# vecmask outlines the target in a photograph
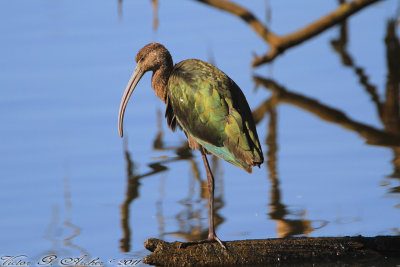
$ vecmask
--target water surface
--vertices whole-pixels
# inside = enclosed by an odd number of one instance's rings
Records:
[[[162,42],[170,51],[175,62],[192,57],[212,62],[230,76],[243,90],[251,107],[255,111],[266,102],[270,103],[267,113],[259,112],[258,132],[267,163],[251,175],[223,161],[210,157],[216,180],[216,217],[217,233],[222,240],[246,239],[297,236],[399,235],[399,191],[400,161],[396,138],[400,135],[398,97],[399,69],[395,62],[400,60],[396,46],[384,43],[389,35],[392,44],[399,43],[399,28],[390,31],[389,20],[396,17],[397,1],[380,2],[350,18],[345,25],[335,27],[278,57],[273,63],[254,70],[250,68],[253,53],[262,54],[269,48],[245,23],[231,15],[193,1],[161,1],[157,10],[158,28],[154,29],[154,12],[150,1],[124,1],[119,14],[117,1],[3,1],[0,13],[1,58],[0,93],[0,189],[0,256],[25,254],[32,262],[53,254],[61,258],[87,256],[113,265],[119,259],[142,259],[147,253],[142,244],[147,238],[155,237],[167,240],[195,240],[207,237],[208,226],[205,174],[200,154],[187,148],[184,133],[171,133],[164,120],[164,106],[150,88],[150,73],[144,76],[127,107],[124,126],[126,138],[120,140],[117,129],[117,118],[120,99],[135,65],[134,56],[141,47],[152,41]],[[337,8],[337,1],[304,1],[301,5],[279,1],[242,3],[278,34],[286,34]],[[270,80],[270,84],[288,93],[286,98],[278,98],[271,89],[260,86],[255,90],[254,74]]]

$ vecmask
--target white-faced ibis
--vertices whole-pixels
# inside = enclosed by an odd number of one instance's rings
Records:
[[[251,111],[244,95],[238,86],[224,73],[216,67],[206,62],[195,59],[184,60],[174,65],[170,53],[163,45],[156,43],[150,43],[142,48],[136,56],[137,65],[124,92],[119,111],[119,135],[123,137],[123,119],[126,106],[131,95],[142,76],[148,71],[153,71],[152,86],[156,94],[166,105],[165,115],[169,128],[174,132],[177,125],[183,130],[187,137],[190,148],[200,150],[206,170],[209,194],[209,232],[207,240],[188,243],[199,243],[217,241],[224,247],[220,239],[216,236],[214,228],[214,179],[206,155],[211,153],[250,173],[253,166],[260,166],[263,162],[263,155],[256,130]]]

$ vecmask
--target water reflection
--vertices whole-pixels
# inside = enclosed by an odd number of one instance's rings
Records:
[[[398,151],[400,143],[400,136],[395,132],[386,129],[381,130],[364,123],[351,119],[341,110],[333,108],[307,96],[292,92],[288,90],[271,79],[263,78],[259,76],[254,76],[255,82],[274,92],[276,98],[278,103],[287,103],[307,111],[323,120],[339,125],[346,129],[351,130],[356,132],[365,139],[367,144],[383,146],[388,147],[394,150],[396,159],[393,161],[395,170],[395,175],[398,175]],[[265,101],[262,105],[255,109],[253,113],[255,118],[259,120],[264,117],[265,110],[270,105],[270,101]],[[386,100],[390,102],[392,100]]]
[[[386,48],[387,72],[387,77],[385,99],[386,101],[382,103],[382,110],[379,114],[386,131],[387,131],[400,136],[400,101],[399,97],[400,89],[400,41],[396,34],[396,20],[389,20],[387,23],[387,28],[385,40]],[[394,168],[393,173],[389,176],[396,178],[400,178],[400,146],[392,147],[394,156],[393,162]],[[400,191],[398,186],[396,191]]]
[[[45,255],[58,255],[56,254],[65,255],[69,254],[65,248],[71,248],[70,254],[72,255],[76,253],[82,255],[89,255],[88,251],[78,245],[74,244],[73,239],[77,237],[81,232],[82,228],[76,225],[71,222],[72,208],[70,188],[69,177],[68,177],[63,180],[64,196],[64,213],[65,211],[64,219],[60,227],[60,209],[57,204],[52,207],[51,216],[51,220],[45,231],[44,235],[45,239],[49,240],[52,244],[50,249],[37,256],[37,258],[41,258]],[[71,232],[67,230],[72,230],[72,233],[67,236],[63,238],[62,235],[63,232]]]
[[[158,28],[159,23],[158,14],[159,5],[158,0],[151,0],[152,9],[153,15],[153,23],[152,27],[155,32]],[[123,0],[118,0],[117,9],[118,16],[120,20],[122,20],[123,14]]]
[[[268,220],[276,221],[276,229],[278,237],[290,237],[296,235],[308,235],[314,231],[328,225],[326,220],[311,220],[306,218],[307,211],[303,210],[296,214],[288,210],[287,206],[282,202],[282,195],[277,167],[278,163],[277,155],[278,151],[277,132],[278,117],[277,106],[282,103],[286,103],[308,112],[326,122],[337,125],[354,132],[364,139],[367,144],[385,147],[393,150],[393,172],[389,177],[400,178],[400,106],[399,102],[400,84],[400,48],[399,39],[396,35],[396,20],[388,20],[385,41],[386,49],[387,77],[384,101],[378,94],[377,86],[373,85],[365,69],[357,64],[347,48],[349,38],[347,20],[343,19],[340,24],[338,37],[330,42],[335,53],[339,56],[343,66],[353,71],[360,84],[371,99],[383,126],[381,129],[360,121],[354,120],[341,110],[330,106],[303,94],[296,93],[280,85],[278,81],[256,75],[253,77],[256,85],[260,85],[272,92],[272,96],[268,98],[258,107],[254,109],[253,116],[257,124],[268,116],[266,143],[266,165],[271,188],[269,189]],[[163,172],[168,169],[167,165],[173,162],[184,160],[190,164],[191,174],[187,196],[179,201],[183,208],[175,216],[178,226],[178,231],[166,233],[163,211],[163,200],[166,182],[165,177],[161,177],[159,191],[160,198],[157,202],[157,215],[160,237],[171,235],[190,241],[206,239],[208,234],[208,224],[203,225],[203,212],[207,209],[205,205],[196,205],[196,203],[207,203],[208,194],[206,180],[202,179],[197,162],[187,143],[183,142],[180,146],[169,146],[165,143],[162,125],[163,121],[162,113],[158,110],[158,130],[153,142],[153,149],[160,151],[173,151],[176,157],[162,159],[149,164],[150,170],[143,174],[136,174],[134,162],[127,148],[127,139],[124,139],[124,148],[127,165],[127,183],[126,198],[121,207],[122,225],[124,236],[121,240],[121,251],[129,252],[132,233],[129,227],[129,207],[133,200],[139,197],[138,190],[142,178]],[[212,171],[215,175],[216,181],[215,204],[215,224],[217,228],[225,219],[219,214],[219,210],[224,207],[222,171],[218,159],[213,156],[212,161]],[[268,42],[266,34],[272,36],[267,27],[263,25],[248,11],[228,1],[223,2],[236,8],[230,12],[246,21],[254,30]],[[153,12],[153,30],[158,28],[158,4],[157,0],[152,0]],[[219,1],[212,1],[196,0],[226,11]],[[266,16],[269,25],[271,18],[271,8],[268,0]],[[400,186],[393,186],[388,189],[389,193],[400,193]],[[337,223],[346,223],[350,220],[340,219]],[[344,0],[339,0],[340,5],[346,4]],[[215,64],[212,55],[211,63]],[[282,52],[274,52],[276,56]],[[299,218],[293,220],[293,215]]]
[[[179,231],[168,233],[164,233],[165,226],[162,208],[162,198],[164,194],[165,179],[162,179],[159,190],[161,199],[157,201],[157,217],[159,225],[159,233],[161,238],[165,235],[174,235],[187,241],[191,241],[208,238],[208,224],[202,225],[202,211],[207,209],[208,192],[206,179],[202,179],[197,163],[193,156],[193,153],[186,141],[179,146],[170,146],[165,145],[162,124],[163,117],[161,111],[157,111],[158,123],[158,130],[153,142],[153,149],[160,151],[173,151],[176,155],[176,157],[167,158],[148,164],[151,170],[142,174],[136,174],[135,165],[130,152],[128,151],[127,138],[124,138],[124,151],[126,163],[127,179],[127,186],[125,199],[121,206],[121,224],[124,235],[120,242],[120,247],[122,252],[129,252],[131,248],[131,244],[132,232],[129,225],[130,211],[130,205],[139,195],[140,179],[154,175],[168,170],[167,164],[178,161],[184,160],[189,162],[191,167],[191,173],[188,196],[180,201],[181,205],[185,208],[175,216],[179,226]],[[225,219],[217,212],[224,206],[222,190],[223,186],[222,175],[216,178],[215,199],[215,227],[217,228]],[[212,156],[211,167],[214,173],[220,174],[220,170],[217,157]],[[198,203],[202,200],[203,205],[197,208],[193,203]],[[200,196],[195,196],[195,191],[200,192]]]
[[[265,78],[255,75],[254,79],[256,83],[276,93],[277,97],[279,103],[284,103],[292,105],[309,112],[323,120],[340,125],[344,128],[350,130],[357,132],[362,137],[365,139],[367,144],[385,146],[400,145],[400,137],[390,132],[383,130],[381,130],[369,125],[349,118],[344,112],[340,110],[321,103],[313,98],[300,94],[292,92],[271,79]],[[258,118],[263,116],[262,112],[265,108],[261,106],[254,111],[254,116]]]
[[[153,30],[157,30],[158,28],[158,6],[159,8],[158,0],[151,0],[153,8]]]
[[[122,4],[123,0],[118,0],[118,5],[117,10],[119,19],[121,20],[123,15],[123,11]]]
[[[379,96],[376,91],[376,86],[372,85],[369,81],[369,77],[365,73],[364,69],[361,67],[356,65],[351,55],[347,51],[348,36],[347,25],[347,19],[340,24],[339,37],[336,39],[330,41],[334,51],[338,53],[341,59],[343,66],[351,68],[359,79],[359,83],[364,87],[366,91],[371,97],[372,102],[376,105],[378,111],[381,111],[381,105],[379,101]],[[340,1],[343,2],[343,0]]]
[[[274,107],[280,103],[286,103],[307,111],[325,121],[342,126],[344,128],[355,132],[365,139],[367,144],[387,147],[393,150],[394,158],[392,162],[394,171],[389,177],[400,178],[400,104],[399,100],[400,86],[400,46],[399,38],[396,35],[395,26],[396,24],[394,20],[389,20],[387,24],[387,28],[385,40],[386,47],[387,71],[387,78],[385,96],[385,101],[381,101],[379,96],[376,91],[376,86],[371,85],[368,78],[363,68],[356,66],[351,56],[346,50],[347,38],[346,22],[342,23],[340,30],[340,37],[331,43],[335,50],[340,55],[344,65],[354,70],[359,80],[360,84],[364,87],[374,103],[379,117],[383,125],[383,129],[379,129],[368,124],[351,119],[341,110],[331,107],[307,96],[292,92],[279,84],[274,80],[255,75],[254,80],[257,85],[261,85],[272,92],[273,96],[265,101],[257,108],[252,112],[257,123],[264,118],[265,114],[270,113],[271,119],[268,131],[270,139],[275,133],[271,126],[276,119],[275,116]],[[269,148],[267,154],[270,159],[270,153],[274,152],[277,148],[271,144],[271,140],[267,139],[267,144]],[[276,172],[273,168],[274,166],[268,162],[268,167],[274,178]],[[399,192],[399,185],[388,190],[391,193]]]
[[[162,162],[158,162],[149,164],[150,170],[143,174],[136,174],[135,165],[127,148],[127,138],[124,138],[124,153],[126,162],[127,178],[127,183],[126,196],[124,201],[121,206],[121,224],[123,232],[123,237],[120,241],[120,247],[122,252],[130,252],[131,237],[132,233],[129,225],[130,211],[130,205],[133,201],[139,197],[139,188],[141,184],[140,179],[162,172],[168,169],[168,168],[164,166]]]
[[[387,76],[385,96],[384,101],[382,101],[377,92],[376,86],[371,84],[363,68],[355,64],[351,56],[347,50],[347,43],[348,39],[347,32],[347,23],[345,20],[340,26],[340,35],[336,40],[332,40],[331,44],[336,52],[340,55],[343,65],[352,69],[353,69],[356,75],[359,79],[359,83],[364,87],[366,92],[371,96],[371,100],[374,104],[378,115],[386,132],[391,134],[397,138],[400,136],[400,101],[399,97],[400,89],[400,41],[396,34],[396,19],[390,19],[387,23],[385,41],[386,50]],[[394,142],[394,146],[389,146],[393,151],[393,173],[389,175],[389,177],[396,178],[400,178],[400,146]],[[400,187],[398,186],[388,190],[392,193],[400,193]]]
[[[180,201],[178,202],[185,208],[175,216],[179,226],[179,231],[173,232],[169,234],[188,241],[205,240],[208,236],[208,222],[203,224],[205,216],[203,212],[208,210],[207,204],[208,196],[208,188],[206,179],[202,179],[199,170],[196,160],[191,159],[192,176],[189,185],[188,196]],[[216,173],[215,184],[214,209],[214,222],[216,230],[225,220],[220,214],[219,211],[224,207],[223,194],[223,184],[222,175],[220,175],[220,167],[218,158],[212,155],[211,166],[212,172]],[[195,203],[203,203],[199,207]],[[199,195],[195,196],[195,192],[199,192]]]
[[[81,230],[81,228],[71,222],[71,214],[72,208],[71,197],[69,180],[67,177],[64,181],[64,188],[65,210],[65,220],[63,223],[64,226],[73,230],[73,232],[68,236],[64,239],[64,246],[69,247],[82,253],[82,255],[89,255],[86,250],[72,243],[72,240],[80,234]]]
[[[333,26],[345,20],[362,9],[380,0],[368,0],[354,1],[348,4],[345,0],[340,0],[338,8],[305,26],[288,34],[283,35],[279,35],[272,31],[268,26],[263,24],[250,10],[233,2],[226,0],[222,1],[216,0],[195,0],[197,1],[206,4],[211,7],[225,11],[241,19],[248,24],[260,38],[262,38],[269,46],[268,52],[261,56],[255,56],[252,62],[252,67],[257,67],[264,64],[272,62],[275,58],[283,53],[288,49],[295,47],[301,43],[309,40]],[[267,21],[269,25],[270,13],[269,2],[267,2]]]
[[[276,222],[277,226],[276,230],[278,237],[291,237],[295,235],[307,235],[317,229],[324,227],[328,223],[325,221],[319,221],[320,225],[313,228],[312,224],[318,223],[316,221],[312,221],[304,218],[298,219],[288,219],[286,218],[290,213],[285,205],[281,201],[281,197],[280,182],[278,177],[277,164],[277,154],[278,150],[277,137],[277,128],[278,116],[276,108],[278,101],[277,94],[274,92],[271,98],[270,98],[261,106],[265,108],[262,116],[269,113],[269,118],[266,141],[267,148],[266,157],[266,161],[271,187],[270,191],[269,216],[270,219]],[[257,123],[260,122],[260,118],[261,114],[257,113]],[[301,212],[301,216],[305,215],[306,211]]]
[[[399,39],[396,35],[396,21],[393,19],[389,19],[387,23],[385,41],[386,51],[387,73],[386,91],[384,101],[379,100],[381,99],[376,91],[376,87],[370,83],[368,77],[362,67],[356,65],[350,54],[347,51],[347,21],[343,22],[340,27],[340,35],[338,39],[331,42],[334,49],[341,57],[343,65],[352,69],[359,78],[359,83],[364,87],[366,91],[371,97],[372,102],[374,103],[379,117],[386,132],[390,133],[397,137],[400,136],[400,101],[399,97],[400,89],[400,43]],[[392,148],[394,156],[393,162],[394,168],[393,172],[389,177],[400,178],[400,146],[393,146]]]

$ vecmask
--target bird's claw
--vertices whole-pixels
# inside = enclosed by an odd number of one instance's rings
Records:
[[[207,243],[218,242],[223,249],[227,249],[226,247],[220,239],[216,236],[213,237],[208,239],[197,241],[185,242],[180,244],[180,248],[185,248],[192,245],[202,244]]]
[[[222,248],[226,250],[227,248],[226,247],[220,239],[216,236],[213,238],[213,240],[218,242]]]

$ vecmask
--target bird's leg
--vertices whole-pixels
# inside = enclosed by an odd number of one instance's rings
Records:
[[[216,241],[220,244],[222,248],[226,249],[225,245],[222,242],[217,236],[215,232],[214,223],[214,189],[215,185],[214,178],[209,165],[204,149],[201,146],[200,150],[202,155],[203,162],[205,166],[207,175],[207,181],[209,194],[208,198],[209,210],[209,230],[208,239],[200,241],[188,242],[182,244],[181,247],[185,247],[189,245],[196,244],[212,242]]]
[[[217,236],[215,232],[214,223],[214,193],[215,183],[214,178],[212,173],[205,153],[203,148],[202,147],[201,151],[203,162],[205,166],[207,174],[207,181],[209,193],[208,199],[209,209],[209,231],[208,240],[211,241],[216,241],[224,248],[226,248],[223,244],[222,242]]]

